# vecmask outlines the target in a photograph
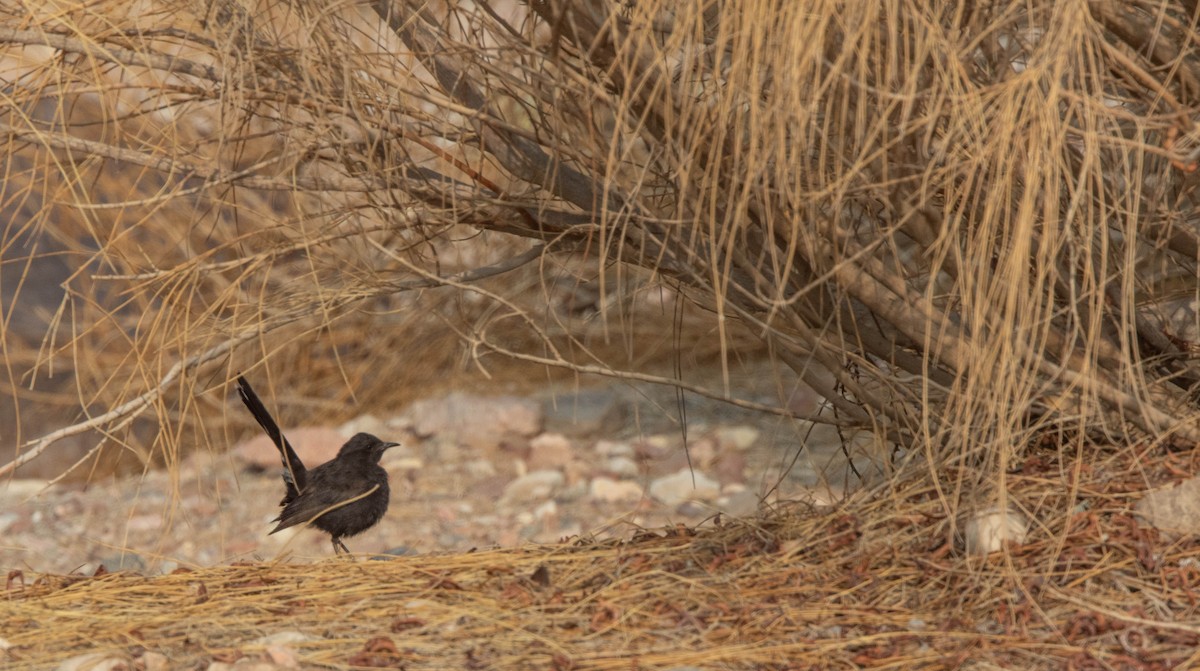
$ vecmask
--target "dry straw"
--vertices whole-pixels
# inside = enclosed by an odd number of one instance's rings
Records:
[[[144,665],[147,653],[166,656],[173,668],[203,668],[215,661],[260,661],[292,657],[304,667],[551,669],[965,669],[1184,669],[1200,664],[1200,623],[1195,619],[1198,542],[1171,542],[1140,526],[1127,512],[1129,492],[1177,478],[1174,472],[1197,467],[1194,458],[1172,458],[1154,472],[1120,477],[1150,446],[1100,457],[1095,465],[1061,460],[1050,450],[1031,456],[1012,477],[1015,497],[1039,503],[1029,511],[1037,521],[1026,544],[982,559],[964,554],[948,534],[949,525],[931,487],[915,482],[853,497],[835,510],[782,509],[764,518],[637,533],[626,540],[369,560],[330,560],[309,564],[265,563],[185,570],[154,578],[122,573],[94,577],[11,574],[0,604],[0,634],[6,647],[5,669],[44,669],[88,653]],[[1040,515],[1070,503],[1079,511],[1067,517]],[[1064,474],[1072,476],[1071,489],[1060,487]]]

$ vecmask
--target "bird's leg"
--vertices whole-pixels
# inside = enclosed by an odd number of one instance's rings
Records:
[[[351,553],[339,537],[333,536],[331,538],[335,554],[336,555],[344,553],[348,554]]]

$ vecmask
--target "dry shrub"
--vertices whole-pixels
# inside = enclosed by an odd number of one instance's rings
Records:
[[[654,345],[665,353],[706,343],[725,365],[744,349],[763,348],[827,397],[840,420],[878,431],[938,468],[964,464],[954,490],[1003,477],[1015,450],[1050,428],[1121,443],[1136,434],[1195,440],[1191,323],[1162,316],[1195,297],[1197,233],[1190,211],[1194,103],[1200,67],[1184,48],[1196,35],[1189,3],[1000,3],[543,0],[519,3],[264,2],[252,7],[227,1],[47,3],[33,10],[9,5],[2,21],[9,193],[37,194],[39,203],[8,228],[51,237],[78,259],[63,306],[33,358],[10,358],[7,378],[14,388],[57,358],[73,369],[79,402],[108,412],[88,426],[107,429],[151,408],[166,422],[155,443],[168,454],[179,442],[225,441],[184,421],[221,408],[229,374],[269,360],[274,389],[309,396],[339,377],[368,399],[461,363],[438,329],[454,329],[474,366],[490,371],[505,356],[567,371],[636,372],[645,334],[675,333]],[[23,460],[53,443],[22,438]],[[597,298],[581,311],[573,301],[583,283]]]

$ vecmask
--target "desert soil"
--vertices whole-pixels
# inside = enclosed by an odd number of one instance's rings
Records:
[[[402,443],[383,458],[392,486],[390,511],[379,525],[346,543],[358,553],[435,553],[558,541],[575,537],[629,537],[639,528],[701,524],[717,515],[746,516],[781,500],[832,501],[858,481],[843,455],[843,437],[830,429],[736,407],[688,394],[686,432],[678,417],[679,404],[673,389],[609,382],[603,386],[548,391],[535,396],[453,394],[421,401],[389,418],[361,417],[340,427],[284,427],[307,464],[321,463],[354,431],[365,430]],[[93,572],[99,567],[153,573],[246,560],[312,561],[331,554],[327,535],[307,528],[268,535],[282,491],[277,456],[264,436],[224,453],[193,455],[172,471],[150,471],[138,477],[49,486],[42,479],[0,482],[0,569],[33,572]],[[818,405],[812,393],[800,388],[786,402],[797,412],[812,412]],[[756,401],[777,402],[778,392],[766,389]],[[869,458],[860,457],[857,472],[869,471]]]

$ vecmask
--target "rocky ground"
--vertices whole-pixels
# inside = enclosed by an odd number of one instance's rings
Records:
[[[533,397],[456,394],[421,401],[392,418],[361,417],[341,427],[304,427],[285,430],[306,463],[317,464],[332,456],[348,436],[361,429],[404,444],[387,452],[383,464],[391,475],[392,501],[388,516],[376,527],[347,543],[354,552],[427,553],[555,541],[576,536],[630,536],[640,527],[701,523],[715,515],[753,515],[761,504],[788,498],[827,502],[857,482],[835,430],[737,408],[688,394],[686,431],[681,428],[675,391],[661,387],[615,383],[600,387],[565,390]],[[181,565],[206,566],[242,560],[310,560],[331,554],[327,535],[299,527],[268,536],[282,491],[277,453],[264,436],[224,453],[189,458],[175,472],[155,471],[138,478],[49,487],[40,479],[0,482],[0,568],[39,572],[94,571],[101,563],[109,570],[169,571]],[[812,412],[818,401],[809,393],[792,394],[790,408]],[[871,471],[866,455],[856,458],[858,473]]]

